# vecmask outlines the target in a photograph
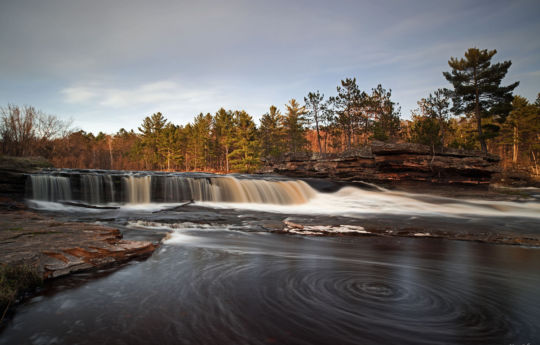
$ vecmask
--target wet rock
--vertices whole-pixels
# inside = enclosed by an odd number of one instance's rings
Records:
[[[10,212],[0,211],[0,264],[28,264],[38,268],[44,278],[52,278],[83,270],[92,269],[122,262],[135,258],[141,258],[149,256],[157,247],[150,241],[130,241],[122,239],[122,235],[118,229],[92,224],[59,221],[28,211],[14,211]]]
[[[41,157],[18,157],[0,156],[0,197],[7,197],[21,202],[24,199],[25,193],[26,174],[38,171],[43,168],[53,167],[51,163]]]

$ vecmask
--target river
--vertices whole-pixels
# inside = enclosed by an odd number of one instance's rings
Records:
[[[534,248],[429,238],[353,236],[311,236],[270,232],[256,224],[287,216],[300,215],[316,222],[336,214],[365,221],[380,219],[396,223],[424,221],[424,232],[443,224],[477,227],[535,226],[539,224],[538,204],[450,200],[424,195],[395,194],[389,191],[342,190],[327,194],[313,192],[308,202],[290,206],[255,203],[229,204],[213,200],[201,201],[183,213],[151,213],[166,204],[125,205],[118,210],[78,210],[46,201],[34,205],[65,218],[99,222],[120,227],[129,238],[151,236],[164,231],[170,235],[150,258],[102,271],[77,274],[49,282],[39,294],[19,306],[0,334],[0,344],[372,344],[536,344],[540,339],[540,249]]]

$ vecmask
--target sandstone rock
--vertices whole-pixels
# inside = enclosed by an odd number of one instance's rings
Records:
[[[0,211],[0,264],[27,264],[35,266],[42,274],[44,278],[52,278],[75,272],[123,262],[133,258],[149,256],[156,248],[153,243],[145,241],[131,241],[123,240],[120,230],[99,225],[73,222],[58,222],[53,219],[27,211]]]
[[[322,156],[318,154],[287,156],[285,160],[277,163],[268,162],[261,172],[266,173],[276,173],[290,177],[317,178],[328,178],[344,181],[354,181],[358,180],[378,182],[389,181],[422,181],[440,183],[489,183],[492,175],[499,172],[499,157],[492,155],[485,155],[481,152],[447,149],[433,153],[429,146],[407,143],[386,143],[374,141],[370,148],[338,154],[331,154]]]

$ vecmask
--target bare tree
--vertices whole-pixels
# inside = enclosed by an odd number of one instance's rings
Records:
[[[38,110],[31,106],[25,106],[21,107],[16,105],[9,104],[5,107],[0,108],[0,147],[3,154],[15,156],[26,156],[38,154],[44,154],[53,150],[50,146],[54,139],[65,137],[71,133],[71,122],[58,119],[56,116],[46,114]]]

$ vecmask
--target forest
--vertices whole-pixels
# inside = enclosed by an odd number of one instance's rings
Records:
[[[511,66],[511,61],[491,63],[496,51],[469,48],[463,58],[450,58],[448,64],[451,70],[443,73],[450,87],[435,90],[418,101],[409,119],[403,119],[400,106],[392,98],[392,91],[380,85],[366,91],[359,89],[356,78],[343,79],[336,88],[336,94],[328,97],[318,91],[309,92],[301,101],[292,99],[280,109],[272,104],[257,124],[251,115],[243,110],[218,109],[214,114],[199,114],[188,124],[174,124],[159,112],[147,116],[137,129],[122,129],[115,133],[100,133],[96,135],[72,128],[70,123],[30,106],[8,105],[0,108],[0,152],[5,155],[18,156],[44,156],[57,167],[99,169],[227,172],[254,172],[266,161],[280,161],[288,154],[311,152],[321,155],[351,151],[369,145],[373,140],[418,143],[430,146],[433,151],[450,147],[495,154],[501,157],[503,168],[525,171],[533,175],[539,175],[538,161],[540,152],[540,92],[534,102],[513,93],[519,82],[504,86],[500,84]]]

